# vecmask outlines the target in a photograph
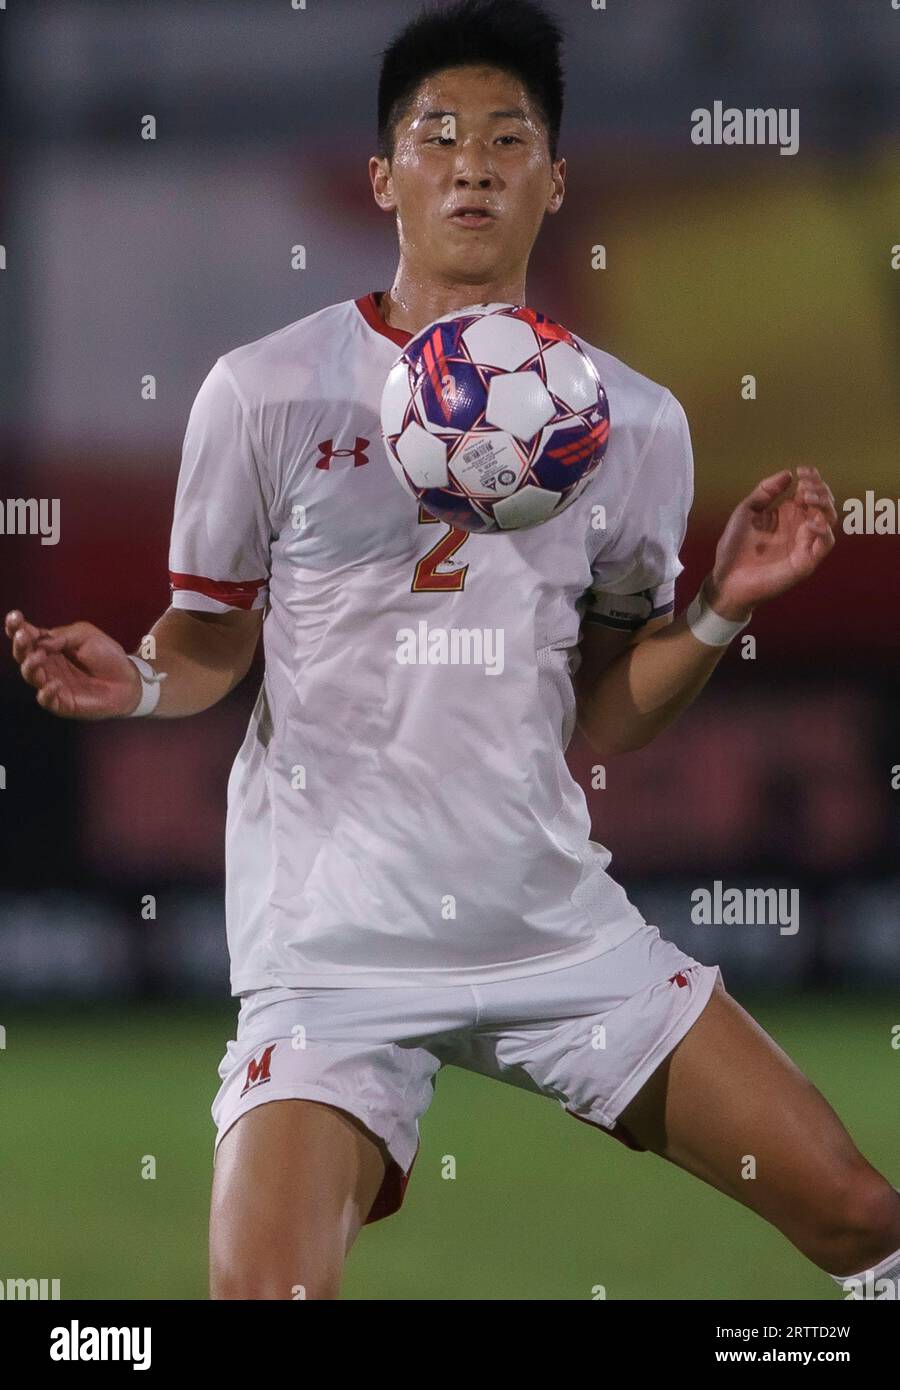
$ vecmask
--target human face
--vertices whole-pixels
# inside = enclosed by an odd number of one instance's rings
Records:
[[[523,283],[528,259],[545,214],[557,212],[564,194],[565,161],[550,162],[546,129],[529,94],[517,78],[493,67],[461,66],[438,71],[420,84],[409,109],[396,124],[394,159],[369,161],[374,193],[381,208],[396,212],[401,257],[413,274],[446,282],[501,285]]]

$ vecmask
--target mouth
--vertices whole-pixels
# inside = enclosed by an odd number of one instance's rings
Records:
[[[477,229],[485,227],[495,220],[494,214],[483,208],[474,206],[459,208],[449,215],[449,220],[456,225],[470,229]]]

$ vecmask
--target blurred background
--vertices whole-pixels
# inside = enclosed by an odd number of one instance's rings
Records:
[[[419,6],[399,0],[133,2],[9,3],[0,13],[0,240],[2,497],[60,499],[60,540],[0,534],[0,598],[44,626],[88,618],[132,649],[168,603],[167,548],[182,435],[193,396],[216,356],[329,304],[390,286],[397,256],[392,222],[374,207],[367,178],[380,50]],[[560,147],[569,164],[567,206],[544,226],[529,274],[529,302],[675,392],[692,423],[697,483],[677,606],[693,597],[730,510],[761,477],[785,466],[818,465],[838,498],[900,498],[900,300],[891,249],[900,243],[900,15],[887,0],[766,0],[724,7],[719,0],[609,0],[606,9],[556,0],[567,34],[568,97]],[[225,785],[261,676],[259,664],[226,703],[190,721],[76,726],[41,713],[7,655],[0,667],[0,1175],[9,1194],[0,1223],[0,1277],[60,1277],[63,1297],[202,1298],[216,1068],[237,1013],[228,993],[223,904]],[[592,753],[576,738],[568,753],[617,876],[649,921],[701,960],[720,962],[728,985],[832,1101],[869,1158],[899,1184],[900,859],[896,534],[845,535],[816,579],[755,617],[756,659],[731,651],[695,707],[648,749],[609,764],[606,790],[591,790]],[[634,1156],[535,1098],[446,1070],[423,1128],[423,1146],[402,1214],[363,1233],[347,1272],[347,1298],[585,1299],[601,1283],[611,1298],[824,1298],[827,1281],[760,1221],[649,1155]],[[691,111],[715,103],[799,110],[800,151],[691,143]],[[690,893],[714,884],[799,890],[800,930],[693,924]],[[442,1154],[458,1155],[460,1178],[441,1180]],[[141,398],[144,375],[156,376],[156,399]],[[746,374],[757,378],[757,399],[741,398]],[[141,1178],[143,1156],[156,1157],[156,1179]],[[154,141],[140,138],[147,114],[158,122]],[[156,897],[156,920],[141,917],[146,894]],[[294,246],[305,247],[306,269],[291,268]]]

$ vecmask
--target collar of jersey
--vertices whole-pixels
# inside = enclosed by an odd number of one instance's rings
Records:
[[[368,325],[374,330],[400,346],[405,346],[413,336],[410,332],[388,324],[382,315],[379,306],[379,298],[385,292],[380,291],[370,293],[354,301],[357,307]]]

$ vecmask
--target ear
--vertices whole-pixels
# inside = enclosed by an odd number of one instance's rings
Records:
[[[369,160],[368,170],[375,200],[379,207],[385,211],[392,211],[396,209],[396,201],[393,188],[393,182],[390,163],[389,159],[373,156]]]
[[[551,214],[558,212],[563,202],[565,194],[566,162],[564,158],[553,163],[551,181],[551,192],[547,205],[546,211]]]

